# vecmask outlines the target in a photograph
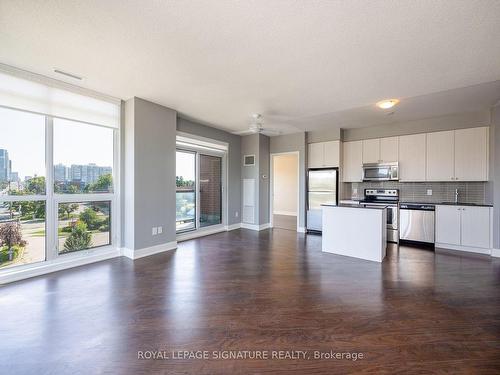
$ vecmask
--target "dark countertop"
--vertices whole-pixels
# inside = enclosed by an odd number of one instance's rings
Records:
[[[377,206],[369,204],[341,204],[337,205],[329,204],[322,204],[322,206],[336,207],[347,208],[367,209],[383,210],[387,208],[387,206],[383,206],[377,205]]]
[[[493,205],[491,204],[486,204],[470,203],[458,202],[460,203],[448,202],[421,202],[423,201],[418,202],[400,201],[399,204],[411,204],[440,205],[462,206],[467,206],[488,207],[493,207]]]

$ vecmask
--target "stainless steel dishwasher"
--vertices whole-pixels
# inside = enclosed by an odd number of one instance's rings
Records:
[[[400,240],[417,242],[422,243],[434,244],[435,240],[435,206],[428,204],[404,204],[400,204]]]

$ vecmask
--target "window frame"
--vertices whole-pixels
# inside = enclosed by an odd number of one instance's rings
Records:
[[[0,107],[11,110],[42,115],[45,119],[45,195],[6,195],[0,196],[0,203],[20,201],[44,201],[46,210],[45,221],[45,261],[16,265],[0,269],[0,274],[27,270],[62,259],[78,258],[93,255],[120,248],[121,231],[120,222],[121,213],[120,196],[120,155],[121,149],[120,135],[121,129],[70,119],[73,121],[91,126],[98,126],[107,128],[113,131],[113,164],[112,169],[113,189],[111,193],[89,193],[62,194],[54,192],[54,120],[55,116],[28,111],[0,105]],[[71,203],[90,202],[93,201],[111,201],[110,214],[110,244],[63,254],[59,254],[58,249],[58,204],[63,203]]]

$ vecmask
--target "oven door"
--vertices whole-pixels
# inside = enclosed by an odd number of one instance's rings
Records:
[[[387,209],[387,228],[389,229],[393,229],[397,230],[398,228],[398,210],[397,206],[388,206]]]

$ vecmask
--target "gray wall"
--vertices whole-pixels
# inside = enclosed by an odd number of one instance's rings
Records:
[[[241,137],[230,133],[185,119],[178,116],[177,123],[177,130],[183,132],[229,143],[228,158],[228,187],[228,225],[239,223],[241,216],[241,158]]]
[[[492,124],[490,129],[492,130],[490,137],[494,140],[491,144],[492,148],[493,158],[491,168],[491,173],[493,197],[494,206],[493,231],[494,238],[493,239],[493,247],[496,249],[500,249],[500,106],[497,106],[492,109]]]
[[[259,134],[259,164],[258,162],[259,170],[259,224],[269,223],[269,214],[270,208],[269,204],[270,194],[270,180],[269,176],[270,164],[270,157],[269,153],[270,149],[270,142],[269,137],[261,134]]]
[[[307,139],[307,143],[312,143],[330,141],[338,140],[342,139],[342,135],[343,131],[339,128],[332,128],[328,129],[308,131],[306,139]]]
[[[305,206],[306,182],[306,135],[304,132],[298,133],[276,136],[270,138],[270,153],[279,153],[295,151],[299,152],[299,227],[305,227],[305,215],[306,211]]]
[[[491,122],[491,114],[489,110],[472,112],[436,117],[420,120],[389,124],[364,128],[348,129],[343,129],[343,141],[349,141],[373,138],[395,136],[421,133],[483,126],[489,126]]]
[[[260,186],[259,179],[259,161],[260,157],[259,152],[259,134],[254,134],[241,137],[241,155],[240,160],[243,161],[244,155],[255,155],[255,166],[244,166],[242,161],[241,164],[241,180],[246,179],[253,179],[256,181],[255,190],[255,196],[257,200],[259,197],[259,190]],[[254,213],[254,217],[255,219],[253,224],[259,224],[260,220],[259,211],[259,202],[255,202]],[[239,203],[242,205],[243,200]],[[242,206],[240,210],[243,210]]]
[[[125,122],[124,156],[125,162],[124,168],[125,220],[125,247],[135,250],[168,243],[176,240],[175,223],[176,216],[175,189],[175,158],[177,113],[173,110],[138,98],[133,98],[126,101],[125,106],[126,117]],[[163,233],[152,237],[152,227],[163,226]]]

